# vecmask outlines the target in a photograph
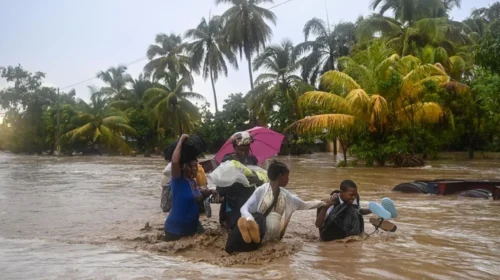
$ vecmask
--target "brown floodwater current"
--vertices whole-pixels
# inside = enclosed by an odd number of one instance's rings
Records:
[[[397,183],[419,179],[455,178],[500,179],[500,159],[484,159],[471,161],[455,158],[431,161],[423,168],[335,168],[332,154],[319,154],[297,157],[281,157],[292,169],[289,189],[305,200],[325,198],[344,179],[352,179],[358,184],[362,206],[387,196],[395,201],[401,216],[394,221],[398,227],[397,233],[377,233],[336,242],[325,243],[318,241],[318,232],[314,225],[315,211],[299,211],[294,214],[282,243],[267,245],[257,252],[229,256],[223,250],[225,239],[217,225],[218,205],[213,205],[213,218],[200,218],[206,229],[206,234],[173,243],[162,242],[162,228],[166,215],[159,208],[161,172],[165,164],[161,158],[91,157],[45,157],[23,156],[0,153],[0,279],[316,279],[500,279],[500,201],[460,198],[453,196],[413,195],[390,192]],[[366,219],[365,232],[371,233],[374,229]]]

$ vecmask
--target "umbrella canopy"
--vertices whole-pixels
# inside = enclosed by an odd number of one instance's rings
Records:
[[[259,163],[260,163],[273,156],[279,153],[283,141],[285,136],[267,128],[261,127],[255,127],[246,131],[254,138],[254,142],[250,144],[251,155],[252,154],[257,158]],[[223,146],[217,153],[215,157],[216,161],[220,163],[225,155],[235,152],[230,139],[228,139]]]

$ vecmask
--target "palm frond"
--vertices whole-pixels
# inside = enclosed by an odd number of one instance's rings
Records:
[[[88,123],[78,128],[72,130],[62,135],[62,138],[68,138],[70,142],[71,141],[75,141],[77,137],[87,136],[91,130],[95,129],[94,125],[92,123]]]
[[[386,99],[380,95],[373,95],[369,98],[371,99],[372,112],[370,120],[370,126],[373,128],[381,127],[385,125],[386,124],[388,120],[389,109],[388,103]]]
[[[360,116],[362,120],[363,119],[368,116],[370,115],[372,101],[371,100],[367,93],[362,89],[356,89],[349,92],[345,99],[347,106],[351,109],[349,110],[355,114],[353,115]]]
[[[326,23],[322,20],[318,18],[314,18],[305,23],[303,31],[306,42],[311,34],[318,36],[327,37],[329,32],[328,32]]]
[[[454,81],[450,81],[442,84],[441,85],[446,91],[450,93],[459,96],[463,96],[468,95],[472,92],[471,91],[470,87],[465,84],[458,82]]]
[[[433,102],[424,102],[426,103],[417,102],[417,103],[406,106],[397,112],[398,119],[403,123],[415,123],[419,124],[426,123],[433,124],[438,123],[443,120],[444,115],[444,111],[442,107],[438,104]]]
[[[342,114],[324,114],[322,115],[316,115],[311,117],[307,117],[296,122],[287,128],[287,130],[293,130],[300,135],[306,134],[323,134],[325,131],[329,133],[342,132],[352,129],[356,124],[356,119],[354,116]]]
[[[326,89],[330,91],[336,88],[340,88],[345,89],[346,93],[356,89],[360,89],[361,87],[353,78],[346,74],[338,71],[327,71],[321,78],[320,83],[321,87]]]
[[[349,107],[345,99],[338,95],[330,93],[318,91],[312,91],[304,94],[299,98],[298,103],[299,107],[303,108],[314,107],[319,107],[323,109],[338,113],[345,113],[349,112]]]

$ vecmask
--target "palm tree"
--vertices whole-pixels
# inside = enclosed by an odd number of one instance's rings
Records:
[[[306,41],[296,46],[294,55],[298,56],[304,53],[310,52],[301,61],[302,67],[302,71],[301,75],[304,81],[308,81],[314,85],[318,76],[328,71],[336,69],[336,64],[339,57],[347,56],[356,42],[355,24],[351,23],[340,23],[331,30],[322,19],[314,18],[305,24],[303,31]],[[311,34],[315,36],[314,41],[307,41]]]
[[[244,54],[247,59],[251,90],[254,86],[251,59],[254,53],[259,53],[260,50],[265,47],[265,43],[269,40],[272,35],[272,30],[266,21],[276,24],[276,18],[275,14],[267,9],[258,6],[264,3],[273,3],[273,0],[216,0],[217,5],[223,3],[233,5],[221,16],[225,22],[224,31],[234,51],[240,53],[240,58]]]
[[[119,67],[111,67],[105,71],[100,71],[97,75],[98,79],[99,78],[109,86],[100,90],[113,99],[120,100],[125,100],[130,91],[127,86],[132,80],[131,76],[126,73],[127,67],[122,65],[117,66]]]
[[[472,12],[471,18],[476,19],[481,19],[487,22],[487,23],[491,23],[496,20],[500,18],[500,2],[495,2],[495,3],[491,5],[487,8],[486,7],[482,8],[476,9]]]
[[[348,141],[344,136],[357,128],[366,126],[372,134],[378,137],[403,126],[413,126],[420,123],[438,123],[445,114],[445,109],[438,103],[426,101],[426,96],[429,92],[428,83],[442,84],[449,82],[449,78],[440,65],[425,64],[413,56],[400,57],[389,52],[382,43],[369,48],[352,58],[343,59],[346,73],[335,71],[329,71],[322,76],[320,82],[325,91],[315,91],[309,92],[300,97],[298,104],[303,110],[309,107],[317,107],[332,113],[309,116],[293,124],[290,128],[294,129],[300,134],[308,133],[319,134],[326,130],[340,137],[345,156],[347,146],[344,142]],[[399,81],[392,86],[387,89],[387,81]]]
[[[114,107],[123,111],[124,111],[130,108],[138,108],[142,110],[143,106],[143,96],[146,90],[153,87],[153,83],[144,77],[145,76],[141,73],[137,79],[132,79],[131,81],[132,85],[132,89],[128,91],[128,95],[124,99],[111,102],[110,106]]]
[[[392,18],[377,14],[373,14],[359,23],[357,34],[361,43],[365,43],[381,38],[386,40],[387,44],[397,52],[400,56],[411,55],[416,55],[420,49],[428,45],[445,48],[448,53],[453,54],[457,51],[457,47],[467,45],[471,41],[468,35],[470,31],[466,25],[459,22],[450,21],[446,18],[427,18],[421,19],[410,24],[406,24]]]
[[[460,8],[461,0],[429,0],[425,1],[419,0],[408,0],[404,1],[396,0],[373,0],[371,6],[375,10],[379,7],[379,14],[383,15],[389,10],[393,11],[395,19],[403,23],[410,25],[419,20],[426,18],[435,18],[446,17],[451,9],[455,7]]]
[[[461,80],[464,73],[468,70],[472,70],[473,66],[473,62],[472,54],[463,53],[460,55],[449,56],[447,51],[441,47],[437,47],[427,46],[419,50],[417,57],[424,63],[431,64],[435,64],[439,63],[443,66],[452,79],[457,80]],[[469,58],[468,62],[462,57],[467,57]]]
[[[195,99],[205,101],[204,97],[197,93],[184,91],[185,88],[190,86],[190,81],[185,77],[179,78],[178,74],[174,72],[169,72],[164,76],[165,84],[163,85],[158,84],[147,90],[144,94],[143,99],[145,103],[145,107],[151,110],[151,117],[156,122],[158,131],[163,131],[163,133],[172,127],[174,133],[180,136],[184,133],[190,133],[193,129],[193,124],[200,119],[200,114],[197,106],[187,99]]]
[[[300,117],[301,113],[297,106],[295,106],[299,96],[304,92],[311,89],[312,87],[303,82],[301,78],[294,73],[299,69],[300,65],[296,60],[294,56],[294,47],[290,40],[285,39],[280,45],[273,45],[268,47],[259,55],[255,58],[253,63],[254,69],[267,71],[258,76],[255,82],[255,88],[248,93],[247,98],[249,99],[250,107],[262,122],[269,113],[273,111],[275,105],[282,106],[289,108],[287,121],[282,125],[287,126]],[[281,98],[284,103],[278,104]]]
[[[204,17],[196,29],[191,29],[187,31],[185,37],[195,40],[188,45],[188,49],[192,57],[192,68],[198,72],[202,68],[202,75],[205,80],[210,76],[213,92],[216,112],[218,112],[218,107],[217,96],[215,87],[215,83],[218,79],[220,72],[227,76],[228,70],[226,60],[230,62],[237,70],[238,66],[236,57],[231,49],[226,38],[223,33],[223,22],[220,16],[215,16],[208,21],[208,24]]]
[[[155,44],[149,46],[147,53],[147,56],[150,61],[145,65],[144,70],[147,77],[153,74],[154,81],[164,76],[166,72],[175,72],[192,82],[192,78],[189,67],[191,63],[191,60],[185,53],[186,44],[183,44],[181,36],[173,34],[169,35],[161,33],[156,35]]]
[[[93,88],[89,87],[92,93],[89,104],[82,100],[79,100],[78,107],[81,111],[79,118],[85,125],[65,133],[62,137],[68,139],[72,142],[80,138],[84,138],[89,140],[93,144],[100,142],[104,143],[110,148],[118,150],[124,153],[129,153],[131,149],[122,137],[125,133],[136,134],[135,130],[129,126],[129,120],[123,112],[108,106],[108,101],[105,95],[102,91],[95,91]]]

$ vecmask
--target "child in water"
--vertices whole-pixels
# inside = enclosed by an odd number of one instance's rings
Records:
[[[330,241],[345,238],[349,236],[359,235],[364,232],[364,221],[362,216],[367,215],[372,213],[377,215],[382,218],[373,218],[369,221],[377,228],[379,227],[387,231],[395,231],[395,226],[391,223],[383,220],[385,219],[394,218],[398,215],[391,199],[384,198],[381,205],[374,202],[370,202],[369,209],[360,208],[360,200],[356,184],[350,180],[343,180],[340,185],[340,191],[332,191],[330,200],[325,207],[318,210],[315,226],[319,229],[321,241]],[[383,207],[392,208],[390,212]]]
[[[268,167],[268,175],[270,182],[258,187],[245,204],[241,207],[240,211],[242,217],[238,220],[237,227],[231,232],[226,245],[226,252],[230,253],[237,252],[245,252],[257,250],[263,242],[270,241],[279,241],[283,238],[288,224],[293,213],[297,210],[315,209],[325,205],[324,201],[315,201],[305,202],[285,189],[288,183],[290,171],[286,165],[280,162],[275,161]]]

